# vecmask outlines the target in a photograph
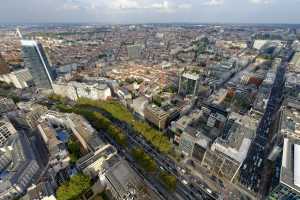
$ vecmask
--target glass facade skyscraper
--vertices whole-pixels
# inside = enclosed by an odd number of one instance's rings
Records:
[[[179,95],[184,96],[196,96],[198,91],[199,85],[199,79],[200,79],[199,75],[190,73],[184,73],[180,76],[179,85],[179,89],[178,91]]]
[[[33,80],[34,83],[37,88],[50,89],[52,88],[53,74],[51,70],[49,62],[45,52],[41,44],[35,41],[31,40],[21,40],[23,59],[24,57],[25,68],[26,66],[29,70],[32,76]]]

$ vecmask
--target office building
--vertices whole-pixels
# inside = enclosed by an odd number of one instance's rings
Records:
[[[141,118],[144,119],[144,110],[145,108],[148,104],[149,100],[144,96],[140,96],[140,97],[133,99],[132,104],[130,105],[136,115]]]
[[[113,156],[117,154],[117,150],[111,145],[109,144],[105,144],[107,145],[104,145],[96,151],[95,152],[91,152],[80,158],[76,163],[77,168],[83,172],[85,174],[90,176],[91,177],[97,177],[103,166],[103,163],[107,160],[111,158]]]
[[[9,73],[10,71],[8,64],[7,64],[1,54],[0,55],[0,75]]]
[[[300,52],[296,52],[293,57],[289,64],[289,70],[290,72],[294,72],[299,73],[300,71]]]
[[[4,117],[2,118],[0,118],[0,146],[4,145],[9,138],[11,136],[16,134],[17,132],[13,125],[11,123],[8,119],[9,118]]]
[[[70,114],[68,120],[68,124],[73,133],[82,146],[86,151],[92,151],[94,152],[101,148],[104,144],[104,142],[98,136],[96,131],[90,124],[86,119],[79,115],[75,114]]]
[[[13,84],[15,88],[21,89],[29,87],[30,83],[30,82],[32,79],[32,77],[28,69],[26,68],[22,69],[21,69],[13,71],[9,73],[0,75],[0,81],[6,82],[8,84]]]
[[[279,127],[279,130],[280,132],[283,136],[298,139],[300,139],[300,108],[299,101],[293,100],[294,99],[289,99],[285,101],[285,104],[282,110],[281,111]]]
[[[41,116],[41,120],[48,120],[50,123],[65,127],[68,130],[73,134],[81,146],[83,151],[87,153],[91,152],[95,152],[103,147],[105,144],[100,138],[97,134],[96,130],[94,129],[86,119],[79,115],[72,113],[62,113],[49,110],[50,111],[43,113],[45,114]]]
[[[162,130],[168,127],[168,126],[172,120],[179,116],[179,109],[175,106],[168,105],[160,107],[154,104],[150,104],[144,107],[144,117],[147,121],[155,126],[159,129]]]
[[[4,97],[0,97],[0,115],[6,113],[15,109],[16,109],[16,106],[13,100],[9,98]]]
[[[108,86],[107,84],[89,83],[69,82],[67,83],[57,83],[53,84],[53,87],[54,93],[70,99],[75,101],[79,98],[86,98],[96,100],[106,100],[111,97],[111,90]]]
[[[47,158],[48,162],[48,166],[52,168],[52,170],[56,173],[62,169],[66,168],[69,164],[70,159],[66,144],[64,143],[66,143],[68,138],[69,138],[64,131],[57,126],[56,130],[52,125],[51,123],[46,120],[42,120],[37,127],[38,128],[38,132],[44,143],[47,149]]]
[[[16,105],[22,110],[18,110],[14,115],[14,119],[20,126],[30,128],[36,128],[39,123],[38,121],[41,116],[46,113],[48,109],[46,108],[48,107],[44,106],[30,102],[21,102]]]
[[[22,133],[16,133],[4,144],[6,145],[1,147],[0,156],[1,181],[0,188],[0,200],[10,200],[15,199],[26,192],[27,188],[34,184],[39,175],[40,167],[36,159],[30,143],[28,138]]]
[[[295,73],[289,72],[285,74],[286,79],[285,84],[284,92],[287,97],[291,98],[295,99],[299,101],[300,99],[300,73]]]
[[[276,186],[271,193],[268,198],[268,200],[287,200],[300,199],[300,143],[299,139],[285,138],[284,137],[284,142],[282,156],[282,162],[280,172],[280,177],[279,181]]]
[[[229,118],[229,120],[232,122],[228,131],[225,136],[217,138],[213,143],[210,148],[206,151],[202,162],[202,166],[208,169],[210,173],[222,179],[232,182],[237,175],[239,170],[243,163],[246,157],[250,147],[251,143],[255,136],[256,130],[257,124],[258,126],[258,121],[248,116],[241,116],[233,112]]]
[[[179,149],[184,155],[189,156],[193,156],[201,162],[205,152],[208,148],[210,144],[214,142],[216,138],[218,138],[222,132],[224,128],[228,113],[211,105],[207,104],[202,104],[199,109],[195,109],[186,115],[182,116],[180,119],[173,123],[171,128],[175,135],[174,138],[175,142],[179,143]]]
[[[22,200],[56,200],[54,188],[52,186],[49,182],[41,182],[36,185],[34,185],[27,190],[27,194],[20,199]]]
[[[26,66],[29,70],[29,71],[32,76],[35,86],[39,88],[50,89],[52,88],[53,75],[46,53],[43,48],[41,44],[35,41],[31,40],[21,40],[23,59],[24,57],[25,68]]]
[[[268,103],[272,87],[275,80],[276,74],[276,73],[274,70],[270,69],[267,73],[262,83],[259,88],[258,93],[254,102],[252,110],[257,113],[262,114],[264,113]]]
[[[102,171],[98,174],[101,182],[112,197],[116,200],[155,200],[159,200],[161,199],[157,193],[153,191],[137,173],[132,169],[127,161],[123,159],[116,155],[106,161],[105,162]]]
[[[179,83],[179,87],[178,94],[185,97],[186,96],[196,96],[198,93],[199,85],[200,81],[200,77],[199,75],[194,73],[190,73],[184,72],[180,77]]]

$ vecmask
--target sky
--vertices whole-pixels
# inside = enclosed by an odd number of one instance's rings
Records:
[[[75,23],[87,22],[98,23],[155,23],[180,22],[203,23],[295,23],[300,24],[300,0],[0,0],[0,23],[61,23],[66,23],[70,22]]]

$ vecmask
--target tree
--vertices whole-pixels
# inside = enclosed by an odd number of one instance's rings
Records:
[[[69,153],[70,153],[71,163],[76,163],[76,162],[80,157],[81,156],[80,151],[80,145],[72,139],[70,140],[69,140],[67,145]]]
[[[161,180],[165,186],[168,190],[173,191],[177,188],[176,187],[177,180],[175,176],[168,173],[168,172],[163,171],[159,174],[161,175],[159,176]]]
[[[163,99],[159,96],[154,96],[153,99],[152,98],[154,104],[160,107],[163,101]]]
[[[134,158],[143,169],[148,172],[153,172],[157,170],[157,165],[155,161],[147,154],[145,153],[143,149],[139,148],[134,148],[131,153]]]
[[[57,199],[60,200],[73,200],[78,198],[91,187],[91,179],[87,176],[83,174],[79,174],[72,176],[69,181],[61,185],[58,189],[56,193]]]

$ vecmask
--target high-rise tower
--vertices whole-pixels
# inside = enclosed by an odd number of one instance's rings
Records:
[[[48,59],[44,50],[41,44],[33,40],[21,40],[22,50],[25,66],[28,68],[32,76],[34,84],[39,88],[50,89],[52,88],[53,75]]]

